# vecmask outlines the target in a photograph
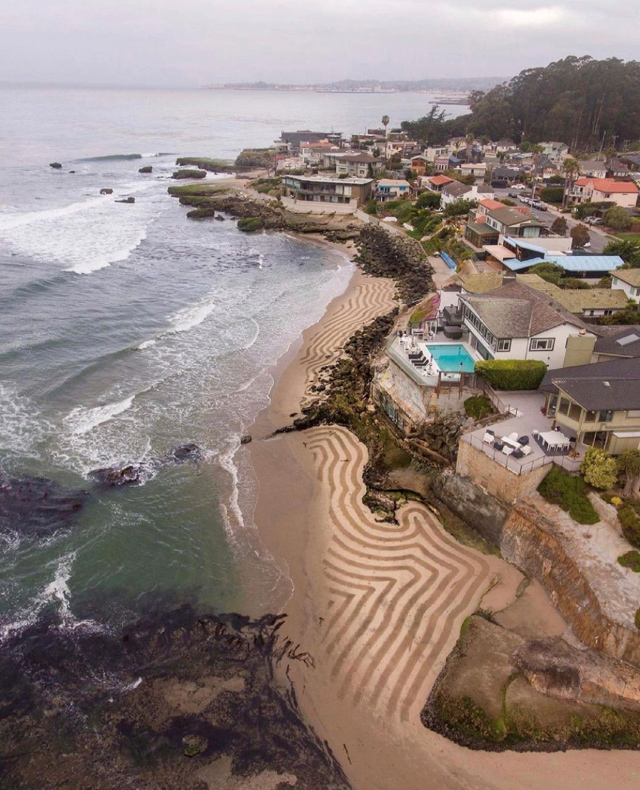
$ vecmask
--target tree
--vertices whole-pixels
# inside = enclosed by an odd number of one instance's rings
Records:
[[[560,216],[555,219],[550,228],[551,232],[560,236],[566,236],[568,229],[568,224],[566,218],[562,216]]]
[[[619,206],[615,206],[606,211],[603,216],[603,222],[606,226],[619,231],[627,230],[631,224],[631,218],[625,209]]]
[[[580,468],[586,482],[595,488],[605,490],[613,487],[617,481],[618,467],[616,460],[603,450],[595,447],[590,447],[586,452]]]
[[[416,207],[423,209],[435,209],[439,208],[441,200],[441,195],[437,192],[428,191],[420,194],[416,201]]]
[[[622,239],[610,242],[604,247],[603,255],[619,255],[630,268],[640,268],[640,240],[624,240]]]
[[[443,213],[447,217],[452,217],[466,215],[473,208],[477,205],[477,201],[461,199],[448,204],[445,208]]]
[[[387,158],[388,134],[387,128],[390,121],[389,115],[384,114],[381,120],[385,130],[385,137],[384,158],[386,164]]]
[[[572,248],[583,248],[590,240],[590,235],[589,230],[585,224],[579,224],[570,230],[570,235],[572,239]]]
[[[640,494],[640,450],[626,450],[618,458],[618,468],[625,473],[626,479],[624,494],[626,496],[633,496],[638,497]]]
[[[563,207],[566,206],[567,200],[572,187],[580,172],[580,165],[578,161],[571,157],[567,157],[562,164],[562,171],[565,177],[565,189],[563,203]]]
[[[546,187],[541,190],[540,197],[544,202],[558,204],[562,204],[564,197],[564,189],[560,186],[555,186],[551,187]]]

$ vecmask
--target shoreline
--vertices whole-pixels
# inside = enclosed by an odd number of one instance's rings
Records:
[[[437,566],[458,565],[455,584],[428,622],[438,636],[435,647],[428,645],[434,634],[423,630],[407,594],[390,603],[374,582],[361,581],[379,600],[366,618],[356,612],[351,622],[340,622],[341,610],[353,605],[346,599],[339,603],[327,582],[327,566],[334,563],[335,573],[344,572],[346,553],[336,552],[336,539],[353,552],[364,538],[378,537],[383,551],[374,556],[382,563],[388,554],[382,529],[361,504],[366,449],[345,429],[330,425],[263,440],[275,429],[291,422],[305,394],[310,344],[335,327],[337,314],[357,289],[377,281],[356,269],[345,293],[333,300],[318,323],[308,328],[276,365],[270,403],[257,417],[251,429],[255,439],[248,447],[259,488],[252,517],[264,545],[292,580],[293,593],[283,610],[287,616],[281,633],[293,648],[277,670],[281,680],[292,682],[304,718],[337,757],[355,790],[396,788],[401,777],[403,790],[483,788],[549,790],[562,770],[563,787],[578,790],[596,790],[613,781],[617,788],[636,787],[640,773],[640,753],[586,750],[563,753],[472,752],[423,727],[419,714],[442,666],[455,645],[463,619],[482,605],[499,612],[515,605],[522,574],[498,557],[487,557],[457,544],[422,506],[407,505],[399,511],[401,528],[420,532],[425,542],[425,553],[435,557]],[[561,630],[565,625],[544,599],[539,606],[549,631]],[[377,646],[376,627],[394,647],[397,667],[391,662],[383,669],[385,656]],[[370,561],[365,552],[359,559],[361,575]],[[367,688],[369,680],[377,682],[370,701]],[[467,591],[460,597],[451,591],[457,586]],[[296,660],[300,653],[310,655],[310,662]],[[369,676],[362,670],[371,655]],[[414,656],[425,642],[424,655]],[[323,632],[333,627],[330,638]],[[349,696],[355,686],[356,698]]]

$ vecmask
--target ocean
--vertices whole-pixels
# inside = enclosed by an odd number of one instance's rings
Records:
[[[359,133],[390,114],[392,125],[427,113],[429,96],[414,94],[339,94],[134,90],[0,86],[0,395],[0,486],[9,479],[25,481],[18,509],[0,510],[0,636],[12,634],[51,610],[69,627],[108,628],[132,618],[153,600],[193,600],[215,611],[246,611],[257,614],[285,605],[291,582],[261,544],[251,515],[257,487],[245,453],[238,452],[242,433],[268,401],[272,366],[345,288],[353,266],[340,253],[281,234],[242,234],[233,222],[187,222],[185,209],[166,194],[177,155],[234,158],[242,147],[269,145],[283,129],[307,128]],[[82,503],[61,529],[24,531],[20,517],[41,484],[48,493],[40,502],[40,516],[58,500],[50,492],[54,483],[63,501]],[[144,465],[143,484],[115,489],[97,488],[88,474],[94,469],[132,463]],[[202,450],[197,462],[165,463],[171,450],[192,441]],[[153,165],[151,176],[137,173],[142,165]],[[117,204],[116,199],[135,196],[135,204]],[[446,108],[457,115],[465,108]]]

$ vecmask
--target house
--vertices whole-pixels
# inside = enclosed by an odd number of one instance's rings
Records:
[[[441,208],[446,208],[447,205],[462,200],[478,201],[484,198],[492,198],[494,193],[492,188],[487,185],[482,184],[478,185],[466,185],[456,181],[444,186],[441,191]]]
[[[592,361],[597,362],[607,361],[624,358],[636,359],[640,358],[640,325],[598,326],[598,331],[600,335],[596,341]]]
[[[438,158],[442,158],[446,157],[448,159],[449,152],[449,148],[445,145],[446,146],[428,146],[424,151],[424,155],[429,163],[434,163]]]
[[[581,177],[570,186],[567,195],[568,199],[576,203],[610,201],[621,207],[632,208],[636,206],[639,192],[637,185],[631,181],[617,181],[613,179]]]
[[[559,170],[555,163],[551,161],[548,157],[540,155],[534,161],[533,173],[537,179],[545,181],[559,174]]]
[[[449,156],[448,154],[443,156],[439,156],[434,160],[433,167],[436,172],[443,172],[451,169]]]
[[[419,183],[420,187],[424,187],[430,191],[440,192],[445,185],[453,183],[454,180],[447,176],[441,175],[434,176],[419,176]]]
[[[463,163],[457,168],[462,175],[470,175],[476,178],[485,178],[487,167],[486,163],[482,162],[475,163],[471,162],[472,163]]]
[[[598,280],[609,274],[611,270],[621,268],[625,263],[619,256],[611,255],[560,255],[547,253],[543,256],[520,261],[517,257],[503,259],[502,264],[507,270],[514,272],[525,273],[533,266],[540,263],[552,263],[564,269],[568,276],[593,280]]]
[[[640,447],[640,365],[637,359],[619,359],[610,361],[564,368],[547,372],[540,387],[546,397],[545,414],[553,417],[558,424],[576,437],[577,443],[601,448],[614,455]]]
[[[282,179],[283,195],[282,199],[285,204],[289,201],[294,204],[302,203],[311,211],[354,211],[369,200],[373,194],[374,179],[365,178],[344,178],[324,176],[301,176],[285,175]]]
[[[521,168],[505,166],[504,165],[494,168],[491,177],[492,183],[496,181],[506,182],[508,184],[516,183],[522,180],[524,176],[524,172]]]
[[[309,142],[305,141],[300,143],[300,156],[305,163],[311,166],[318,166],[323,161],[323,157],[330,153],[339,153],[341,149],[328,141]]]
[[[564,143],[555,141],[548,142],[539,143],[542,148],[542,153],[552,161],[557,166],[561,165],[569,155],[569,146]]]
[[[336,174],[360,178],[372,178],[384,169],[384,164],[382,160],[365,153],[355,152],[348,153],[338,153],[329,158],[335,162]]]
[[[507,152],[516,148],[514,141],[509,139],[502,139],[495,142],[489,144],[488,148],[498,154]]]
[[[312,143],[326,140],[337,146],[342,145],[342,133],[336,132],[314,132],[310,130],[301,130],[294,132],[282,132],[279,141],[276,143],[289,145],[292,153],[296,154],[300,150],[300,146],[302,142]]]
[[[411,158],[410,163],[411,170],[418,176],[425,174],[428,167],[429,163],[427,159],[424,155],[418,155]]]
[[[620,269],[611,272],[612,280],[611,289],[621,290],[627,298],[640,304],[640,269]]]
[[[516,282],[514,277],[499,288],[483,294],[461,295],[460,302],[463,322],[469,331],[471,347],[484,359],[527,359],[543,361],[550,369],[559,368],[591,358],[596,336],[582,320],[570,313],[546,295]]]
[[[537,274],[521,274],[516,277],[517,282],[532,288],[551,297],[572,314],[577,315],[586,320],[597,317],[611,315],[624,309],[627,305],[627,299],[622,291],[615,291],[607,288],[571,289],[561,289],[556,285],[545,280]]]
[[[397,179],[385,178],[377,181],[375,196],[377,201],[382,203],[394,200],[398,200],[412,196],[412,188],[409,182],[404,179]]]
[[[542,235],[543,230],[546,230],[546,225],[518,208],[503,206],[501,208],[487,211],[485,220],[488,225],[497,230],[499,234],[507,236],[514,236],[526,238],[534,238]]]
[[[466,225],[464,231],[464,240],[472,247],[473,251],[478,254],[482,252],[484,247],[498,244],[500,233],[483,221],[469,221]]]
[[[607,177],[607,164],[603,161],[597,160],[579,161],[579,163],[581,176],[585,177],[603,179]]]
[[[606,177],[625,179],[632,176],[632,172],[628,166],[620,160],[615,158],[609,161],[607,168]]]

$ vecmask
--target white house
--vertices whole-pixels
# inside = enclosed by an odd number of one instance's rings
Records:
[[[385,179],[377,180],[376,189],[376,200],[379,202],[385,202],[402,199],[408,197],[412,194],[412,188],[408,181],[404,179]]]
[[[623,291],[628,298],[640,304],[640,269],[619,269],[611,272],[612,281],[611,285],[611,289],[619,289]]]
[[[542,149],[542,153],[551,160],[554,164],[559,165],[569,156],[569,146],[562,142],[552,141],[540,143]]]
[[[580,169],[580,175],[586,177],[605,179],[607,175],[607,167],[606,162],[598,160],[591,160],[587,161],[579,161]]]
[[[485,294],[461,295],[460,304],[463,322],[469,331],[469,343],[483,359],[499,359],[540,360],[552,369],[578,364],[590,360],[596,338],[595,333],[579,318],[568,311],[548,296],[518,283],[514,279]]]
[[[603,178],[581,177],[576,180],[569,189],[568,198],[575,203],[610,201],[623,208],[632,208],[636,206],[639,192],[638,186],[633,181],[617,181],[613,179]]]
[[[464,175],[470,175],[476,178],[484,178],[486,174],[487,166],[483,161],[479,163],[463,163],[456,168]]]
[[[443,146],[428,146],[424,151],[424,155],[429,163],[433,163],[437,158],[442,157],[446,157],[448,161],[449,152],[449,148],[445,145]]]
[[[478,185],[466,185],[456,181],[444,185],[441,190],[441,208],[445,209],[447,205],[462,200],[478,201],[489,198],[493,198],[494,194],[493,190],[490,186],[482,184]]]

